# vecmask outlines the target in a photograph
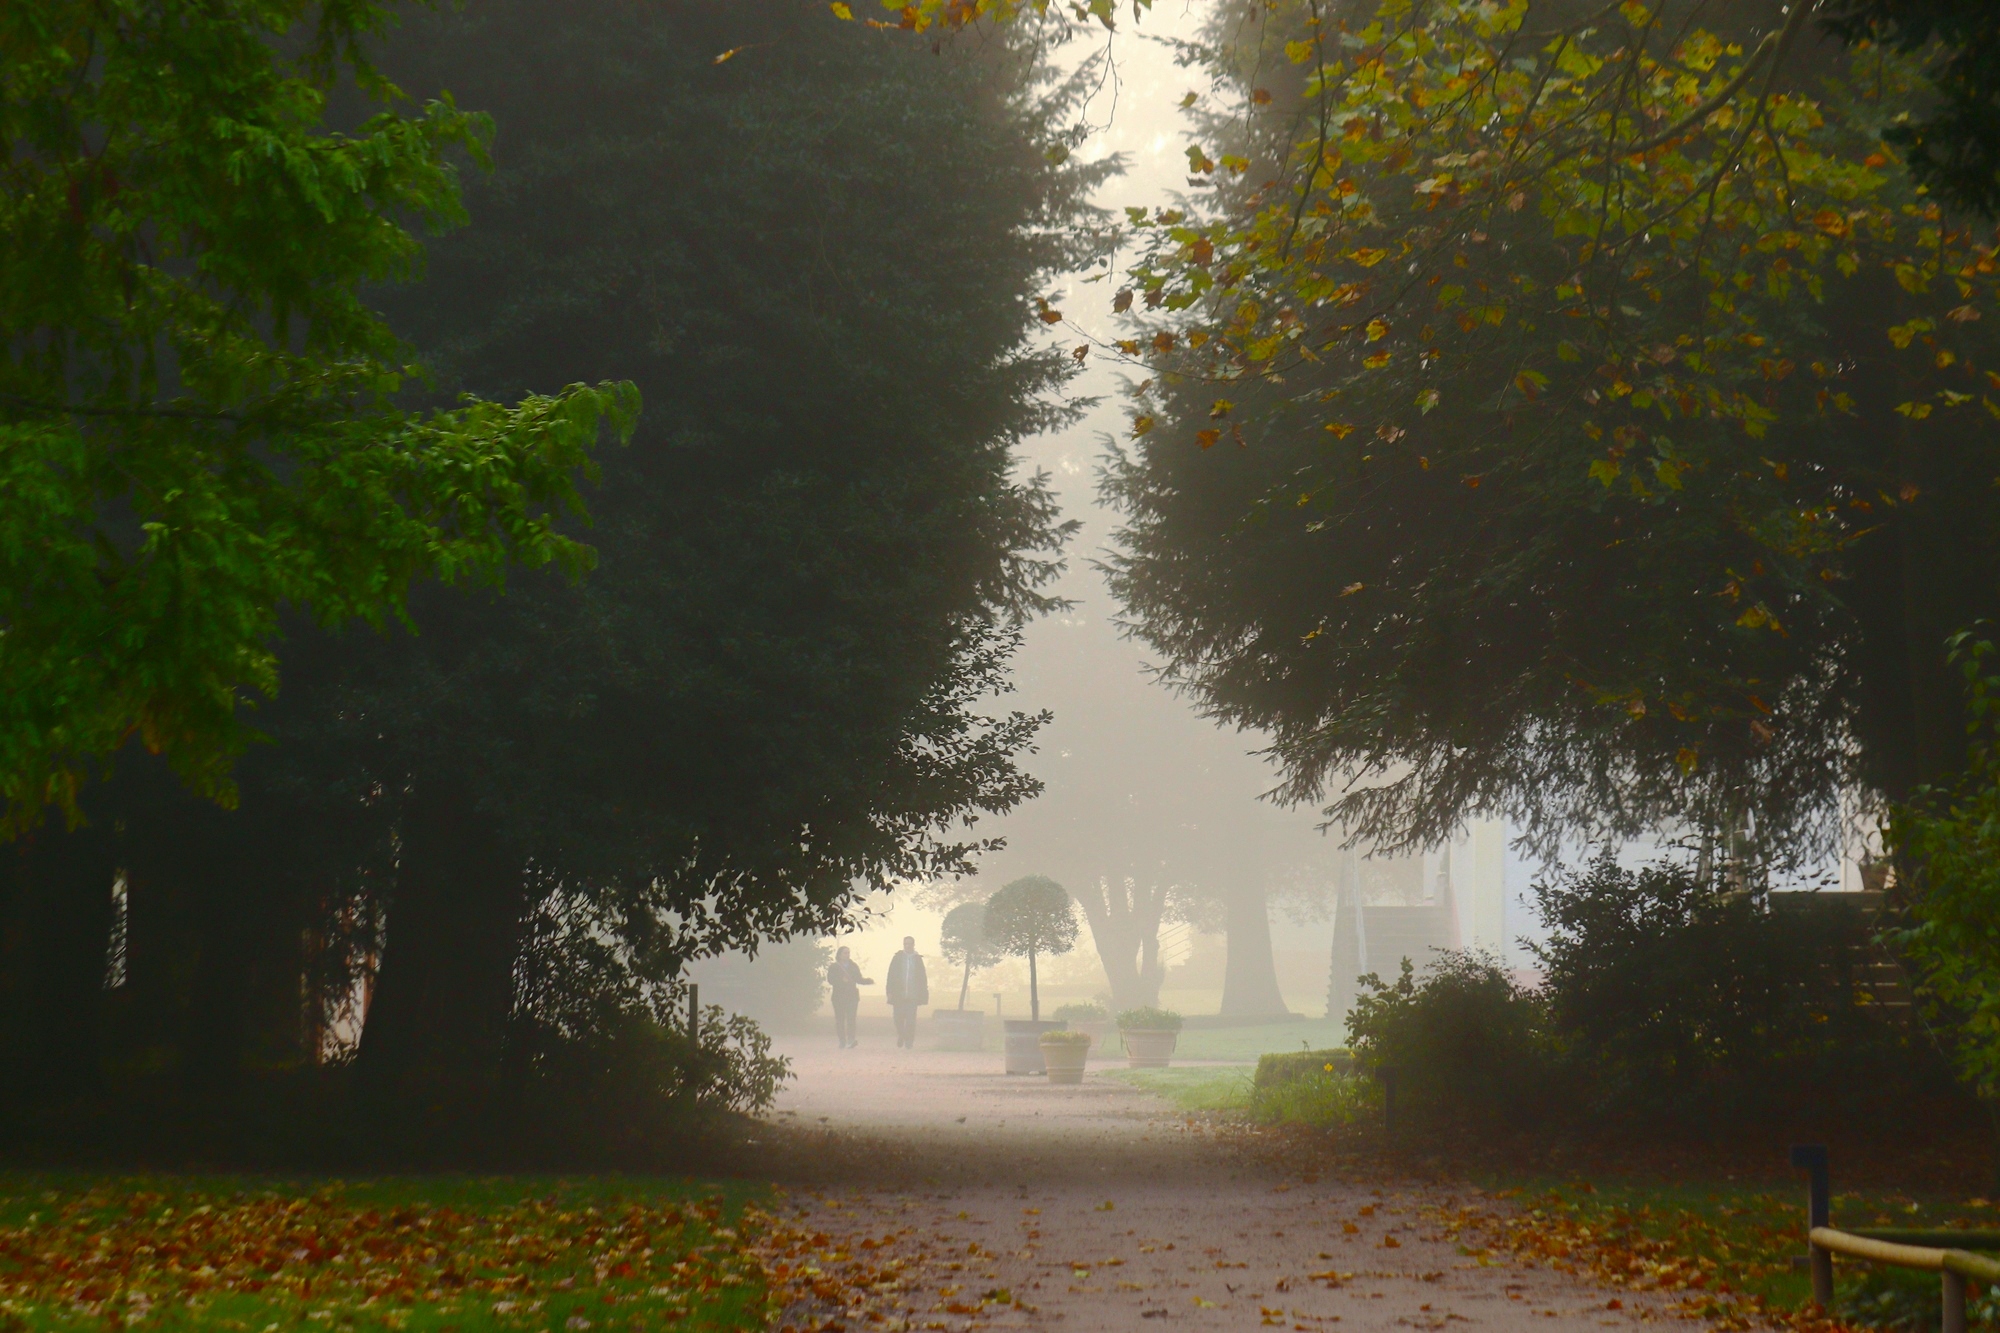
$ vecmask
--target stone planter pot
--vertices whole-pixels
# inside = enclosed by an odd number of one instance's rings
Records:
[[[1037,1040],[1050,1084],[1081,1084],[1088,1055],[1092,1042],[1052,1040],[1053,1034],[1044,1034]]]
[[[1052,1020],[1002,1020],[1005,1039],[1005,1073],[1010,1074],[1041,1074],[1046,1071],[1038,1038],[1042,1032],[1062,1029],[1065,1024]]]
[[[934,1049],[956,1051],[978,1051],[984,1049],[984,1014],[977,1010],[934,1009],[930,1017]]]
[[[1168,1066],[1177,1044],[1178,1031],[1165,1029],[1121,1029],[1120,1034],[1127,1054],[1128,1066],[1132,1068],[1163,1068]]]

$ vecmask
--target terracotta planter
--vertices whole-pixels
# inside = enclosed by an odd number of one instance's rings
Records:
[[[1120,1033],[1127,1054],[1128,1066],[1132,1068],[1163,1068],[1168,1066],[1177,1044],[1178,1031],[1166,1029],[1121,1029]]]
[[[1064,1027],[1063,1023],[1051,1020],[1003,1020],[1005,1038],[1005,1073],[1010,1074],[1040,1074],[1046,1072],[1039,1041],[1041,1032],[1058,1030]]]
[[[1043,1034],[1037,1039],[1050,1084],[1081,1084],[1092,1041],[1052,1040],[1053,1034]]]
[[[930,1017],[934,1049],[955,1051],[978,1051],[984,1049],[984,1014],[977,1010],[934,1009]]]

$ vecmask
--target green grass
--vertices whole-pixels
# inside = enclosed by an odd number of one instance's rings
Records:
[[[1493,1173],[1483,1181],[1524,1210],[1510,1225],[1517,1245],[1551,1254],[1586,1255],[1601,1275],[1632,1271],[1631,1262],[1673,1264],[1664,1281],[1710,1317],[1732,1312],[1783,1315],[1804,1310],[1810,1294],[1808,1274],[1792,1261],[1805,1253],[1804,1190],[1723,1182],[1636,1180],[1577,1182]],[[1939,1325],[1939,1278],[1933,1273],[1837,1262],[1835,1315],[1844,1323],[1922,1333]],[[1884,1225],[1993,1228],[2000,1220],[2000,1207],[1982,1199],[1919,1198],[1904,1194],[1873,1192],[1835,1195],[1833,1225],[1855,1227]],[[1986,1328],[2000,1327],[2000,1300],[1990,1293],[1970,1307],[1971,1322]]]
[[[743,1253],[746,1210],[763,1196],[755,1187],[663,1179],[550,1177],[405,1177],[362,1180],[0,1173],[0,1333],[134,1326],[269,1333],[285,1330],[387,1329],[434,1333],[674,1326],[697,1331],[761,1328],[765,1290],[759,1270]]]
[[[1159,1096],[1186,1112],[1237,1113],[1246,1111],[1250,1104],[1253,1069],[1247,1066],[1198,1066],[1160,1069],[1128,1069],[1109,1071],[1109,1076]]]

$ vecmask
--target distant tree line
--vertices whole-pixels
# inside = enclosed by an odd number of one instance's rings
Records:
[[[81,824],[47,821],[6,848],[0,915],[0,1112],[15,1142],[118,1141],[236,1151],[381,1151],[432,1160],[552,1146],[554,1126],[623,1115],[605,1141],[634,1148],[661,1106],[752,1104],[775,1075],[758,1037],[714,1010],[701,1048],[685,1043],[676,978],[687,959],[840,926],[860,897],[895,880],[963,871],[982,843],[974,824],[1037,790],[1016,764],[1042,719],[993,708],[1021,620],[1041,609],[1067,532],[1041,479],[1018,476],[1011,445],[1063,415],[1045,396],[1073,363],[1033,348],[1030,294],[1044,277],[1092,258],[1080,201],[1101,173],[1061,162],[1063,95],[1048,93],[1034,35],[941,49],[781,5],[494,2],[414,16],[379,45],[379,70],[417,100],[442,96],[493,117],[490,172],[460,161],[470,226],[426,243],[422,282],[367,293],[431,370],[425,402],[555,391],[578,382],[629,381],[644,407],[627,444],[598,450],[578,493],[590,516],[555,529],[593,552],[588,573],[514,572],[501,592],[417,581],[403,616],[380,629],[327,629],[301,611],[283,623],[277,695],[248,714],[262,737],[236,766],[237,807],[206,801],[131,745],[80,790]]]

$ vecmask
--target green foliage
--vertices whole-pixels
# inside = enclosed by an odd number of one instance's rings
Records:
[[[1554,1062],[1537,997],[1519,987],[1494,956],[1469,951],[1442,953],[1417,982],[1411,961],[1405,958],[1400,976],[1390,984],[1371,973],[1361,978],[1361,989],[1348,1020],[1356,1063],[1363,1071],[1396,1079],[1399,1102],[1421,1115],[1515,1127],[1536,1123],[1546,1115],[1559,1091],[1551,1074]]]
[[[1883,133],[1884,140],[1902,150],[1912,176],[1950,204],[1991,217],[2000,213],[2000,29],[1996,29],[1991,8],[1980,0],[1839,0],[1821,7],[1821,26],[1850,43],[1875,43],[1924,61],[1924,73],[1940,102],[1906,123],[1891,124]]]
[[[519,1086],[511,1090],[509,1138],[499,1147],[506,1158],[595,1168],[656,1169],[673,1162],[680,1147],[727,1116],[756,1115],[768,1109],[789,1072],[788,1062],[769,1053],[770,1041],[752,1019],[707,1006],[698,1046],[673,1024],[672,1005],[663,1003],[654,1015],[635,1007],[609,1010],[586,1032],[561,1033],[546,1029],[522,1034],[513,1054],[529,1067]]]
[[[1179,1032],[1185,1023],[1180,1013],[1155,1007],[1147,1006],[1120,1011],[1116,1018],[1119,1029],[1169,1031]]]
[[[1069,891],[1046,876],[1028,875],[1009,882],[987,900],[983,926],[991,942],[1006,954],[1026,957],[1029,961],[1031,1018],[1039,1019],[1039,1000],[1036,967],[1038,954],[1064,954],[1074,947],[1080,927]]]
[[[712,1004],[704,1009],[695,1039],[686,1033],[687,991],[680,983],[656,981],[628,948],[619,947],[619,920],[588,894],[555,892],[539,904],[514,966],[514,1001],[508,1035],[508,1095],[518,1102],[505,1133],[532,1139],[507,1145],[507,1151],[536,1160],[655,1166],[672,1145],[728,1116],[756,1115],[768,1109],[790,1072],[787,1060],[770,1055],[770,1041],[754,1020]]]
[[[1093,1040],[1091,1034],[1085,1032],[1059,1029],[1040,1033],[1037,1040],[1043,1045],[1088,1046]]]
[[[1065,953],[1074,947],[1080,930],[1070,895],[1063,887],[1045,876],[1032,875],[1013,880],[994,893],[987,903],[984,920],[987,937],[1006,954],[1018,956]]]
[[[1256,1064],[1255,1083],[1260,1089],[1279,1085],[1318,1075],[1330,1075],[1350,1071],[1354,1063],[1353,1052],[1343,1048],[1334,1049],[1268,1053],[1261,1055]]]
[[[548,1152],[680,1143],[666,1127],[728,1120],[775,1077],[753,1038],[703,1024],[730,1051],[690,1050],[675,1033],[683,965],[715,953],[840,929],[873,890],[966,871],[987,841],[980,823],[1038,790],[1017,762],[1042,720],[999,704],[1020,624],[1045,607],[1067,533],[1045,480],[1017,473],[1016,442],[1070,415],[1051,395],[1075,363],[1029,342],[1041,325],[1020,294],[1095,253],[1070,225],[1103,171],[1051,162],[1044,149],[1069,114],[1028,32],[933,53],[914,38],[843,25],[712,61],[751,25],[783,30],[802,16],[774,0],[679,5],[502,0],[417,12],[379,47],[385,75],[423,99],[447,89],[493,115],[492,171],[467,182],[472,226],[428,242],[421,285],[369,287],[367,296],[435,368],[435,387],[402,382],[402,409],[615,378],[640,385],[648,409],[628,448],[607,452],[590,504],[597,567],[580,582],[553,570],[510,577],[504,596],[421,583],[385,633],[328,634],[304,614],[287,623],[284,693],[256,717],[273,740],[244,759],[240,810],[199,815],[173,799],[107,782],[74,861],[105,884],[57,884],[46,865],[0,885],[0,1034],[31,1063],[56,1052],[106,1122],[137,1104],[266,1106],[279,1084],[311,1114],[347,1104],[347,1147],[445,1159],[535,1140],[537,1123],[576,1128]],[[110,867],[129,871],[134,976],[115,996],[103,992],[104,921],[55,919],[48,902],[108,903]],[[0,1074],[0,1113],[37,1126],[53,1080]],[[357,980],[375,981],[358,1051],[319,1038],[350,1029]],[[144,1118],[169,1151],[195,1116]],[[46,861],[72,843],[47,830]]]
[[[962,965],[969,971],[988,967],[1000,961],[1006,954],[986,934],[986,904],[982,902],[966,902],[958,905],[946,914],[941,927],[940,952],[947,961]]]
[[[483,159],[487,125],[442,99],[411,115],[361,52],[387,26],[385,5],[241,0],[199,8],[138,3],[91,6],[24,0],[0,12],[0,510],[0,794],[9,831],[32,825],[51,800],[71,816],[88,767],[136,734],[199,789],[230,800],[229,764],[253,736],[239,711],[247,696],[275,692],[278,608],[293,606],[325,625],[395,618],[416,579],[496,581],[509,561],[581,572],[591,552],[552,524],[580,507],[576,483],[603,426],[630,433],[639,403],[631,385],[559,388],[506,409],[486,402],[428,414],[396,409],[390,400],[409,376],[400,342],[362,300],[362,285],[413,277],[421,252],[405,221],[435,230],[463,221],[450,152]],[[351,135],[323,128],[327,91],[344,75],[380,107]]]
[[[1246,168],[1215,170],[1189,207],[1131,218],[1151,248],[1122,299],[1140,325],[1123,347],[1150,372],[1106,490],[1128,515],[1113,585],[1170,674],[1221,721],[1268,730],[1287,800],[1329,804],[1345,829],[1388,847],[1443,838],[1472,811],[1504,811],[1548,850],[1578,831],[1756,827],[1761,859],[1800,859],[1832,845],[1840,793],[1860,784],[1901,796],[1953,766],[1962,718],[1941,645],[1950,630],[1995,611],[2000,532],[1985,487],[2000,466],[1992,425],[1996,263],[1989,237],[1956,222],[1894,169],[1879,132],[1925,96],[1920,73],[1880,47],[1848,56],[1800,40],[1802,8],[1637,6],[1550,21],[1536,5],[1385,5],[1337,36],[1304,6],[1284,5],[1262,26],[1216,28],[1207,59],[1227,91],[1199,128],[1229,135]]]
[[[1300,1077],[1254,1086],[1250,1101],[1250,1115],[1260,1123],[1301,1125],[1325,1131],[1379,1123],[1382,1113],[1382,1088],[1378,1082],[1349,1068],[1328,1071],[1318,1068],[1304,1072]]]
[[[1544,970],[1548,1023],[1573,1063],[1588,1071],[1589,1099],[1600,1110],[1698,1121],[1699,1117],[1766,1118],[1784,1113],[1807,1087],[1842,1109],[1934,1099],[1945,1090],[1934,1051],[1922,1033],[1898,1024],[1868,992],[1873,929],[1868,919],[1839,895],[1776,894],[1767,901],[1702,880],[1685,866],[1665,862],[1627,871],[1606,855],[1578,872],[1551,877],[1536,885],[1537,909],[1550,934],[1535,950]]]
[[[1057,1007],[1051,1015],[1054,1020],[1062,1022],[1081,1023],[1108,1022],[1111,1016],[1109,1011],[1103,1005],[1093,1002],[1071,1002]]]
[[[1954,785],[1923,788],[1891,817],[1887,840],[1900,865],[1915,872],[1909,924],[1896,938],[1916,969],[1927,1001],[1949,1018],[1955,1035],[1953,1051],[1961,1077],[1985,1099],[2000,1097],[2000,946],[1992,927],[2000,912],[2000,759],[1994,747],[1995,724],[2000,721],[2000,677],[1991,673],[1992,644],[1969,633],[1957,636],[1953,647],[1968,686],[1971,741],[1966,767]]]
[[[1395,1069],[1399,1101],[1416,1118],[1515,1127],[1644,1125],[1694,1132],[1715,1124],[1871,1125],[1886,1115],[1963,1110],[1939,1055],[1924,1034],[1867,994],[1869,923],[1837,902],[1765,903],[1706,884],[1684,867],[1663,863],[1632,872],[1605,858],[1537,885],[1538,908],[1550,932],[1538,951],[1546,973],[1540,989],[1526,992],[1490,956],[1446,951],[1419,977],[1408,963],[1394,984],[1369,977],[1349,1019],[1356,1058],[1369,1070]]]

